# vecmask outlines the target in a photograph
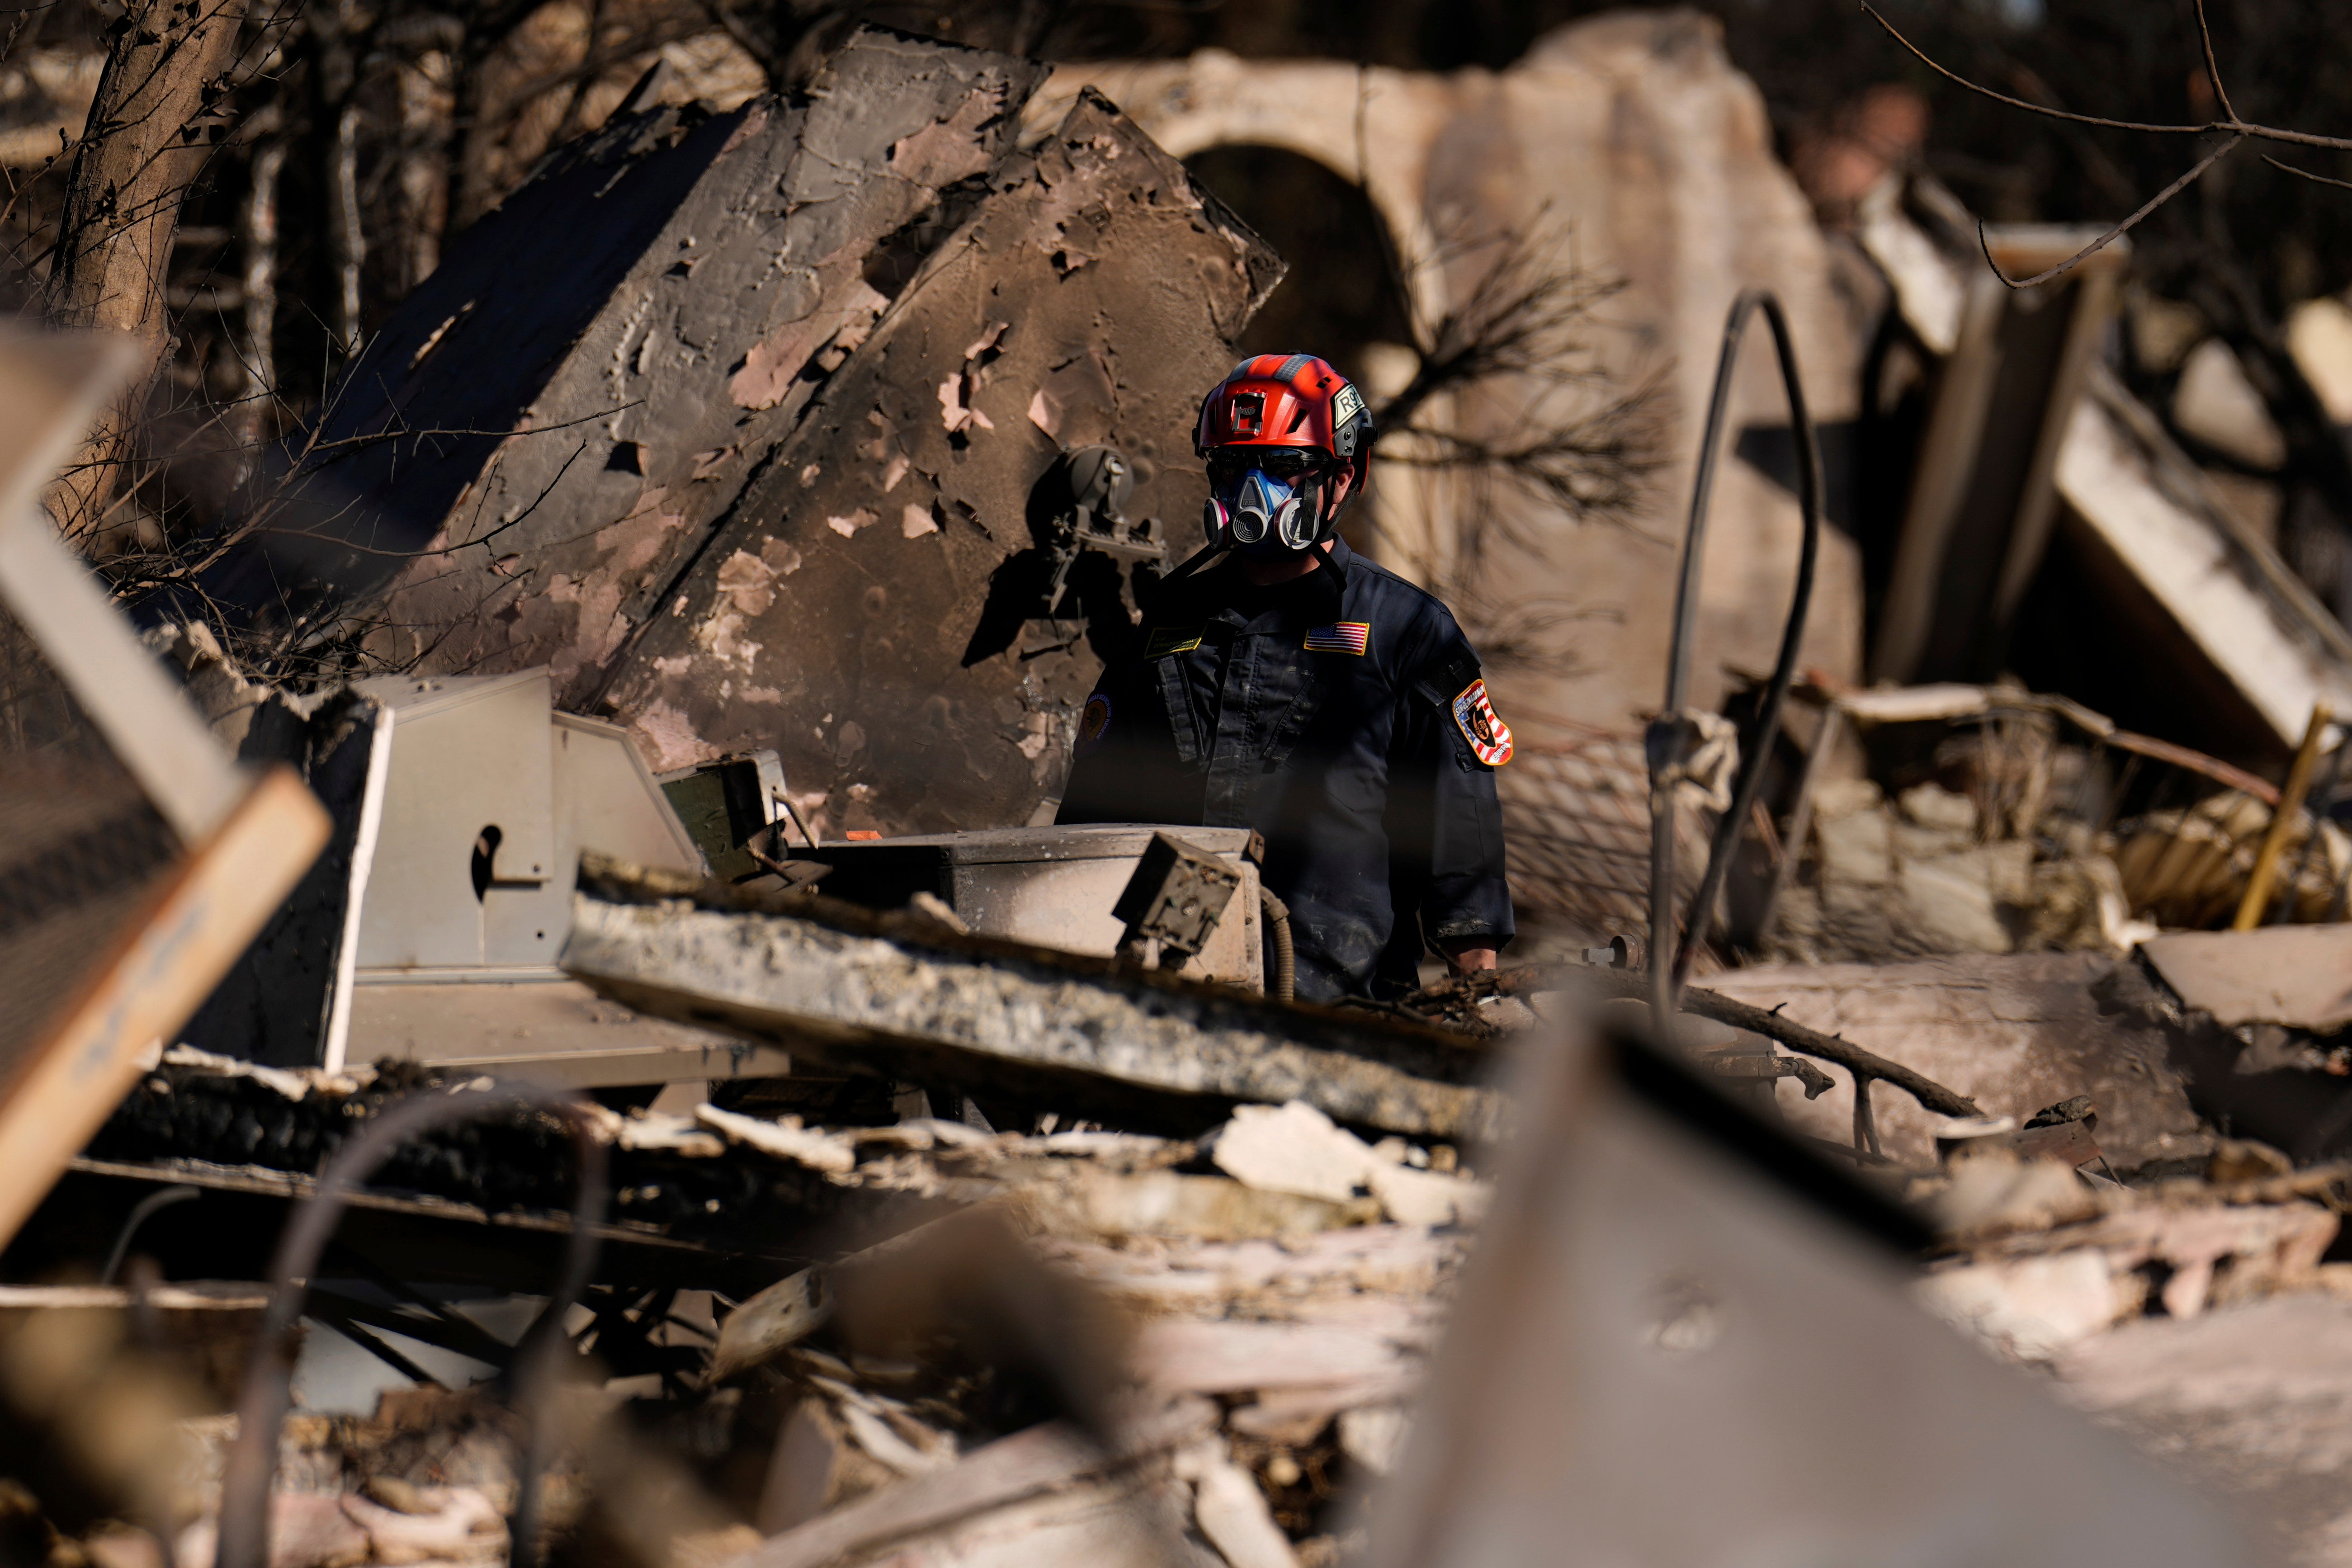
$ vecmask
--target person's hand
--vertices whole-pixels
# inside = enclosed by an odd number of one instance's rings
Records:
[[[1442,942],[1438,945],[1454,972],[1463,974],[1494,970],[1496,966],[1498,950],[1493,946],[1473,945],[1481,940],[1473,938],[1457,942]]]

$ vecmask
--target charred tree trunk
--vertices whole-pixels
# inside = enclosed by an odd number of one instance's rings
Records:
[[[132,338],[141,349],[141,374],[106,412],[75,462],[49,492],[48,507],[59,528],[86,547],[97,542],[106,507],[118,488],[131,434],[170,344],[164,286],[184,197],[211,153],[210,138],[196,123],[222,96],[239,36],[244,0],[134,0],[112,26],[110,53],[70,166],[55,252],[41,303],[53,325],[118,331]]]
[[[314,8],[310,23],[316,48],[313,79],[317,98],[312,122],[325,132],[320,146],[320,185],[325,195],[327,255],[333,286],[330,323],[337,353],[347,358],[357,353],[361,334],[361,287],[365,251],[358,188],[359,62],[361,40],[355,37],[351,0],[330,0]]]
[[[250,160],[248,190],[243,208],[245,344],[246,397],[238,424],[241,445],[240,467],[248,467],[260,443],[270,435],[269,406],[278,393],[275,340],[279,243],[278,190],[287,155],[286,142],[274,138],[257,146]]]

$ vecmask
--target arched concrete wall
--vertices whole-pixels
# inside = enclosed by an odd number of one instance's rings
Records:
[[[1828,247],[1793,180],[1774,158],[1760,95],[1727,61],[1716,24],[1694,11],[1612,13],[1558,31],[1504,72],[1411,73],[1317,61],[1250,62],[1216,51],[1171,62],[1110,62],[1059,68],[1031,114],[1050,124],[1086,85],[1102,90],[1179,157],[1221,144],[1263,144],[1298,152],[1361,185],[1395,236],[1421,319],[1433,322],[1476,279],[1476,264],[1440,254],[1440,237],[1557,226],[1578,263],[1622,279],[1594,343],[1622,380],[1662,374],[1661,470],[1631,517],[1618,523],[1581,521],[1505,487],[1491,493],[1513,542],[1490,542],[1477,593],[1490,616],[1572,609],[1549,658],[1489,670],[1506,715],[1531,740],[1587,726],[1629,731],[1659,699],[1676,558],[1695,454],[1726,311],[1741,288],[1770,286],[1787,305],[1815,418],[1845,421],[1855,410],[1860,346],[1835,285]],[[1702,605],[1699,700],[1719,700],[1730,668],[1769,668],[1792,581],[1801,521],[1792,498],[1746,463],[1719,467]],[[1862,601],[1858,554],[1842,536],[1830,541],[1805,652],[1807,663],[1847,678],[1859,673]],[[1435,515],[1431,535],[1390,563],[1402,570],[1443,570],[1473,486],[1421,487],[1402,510]],[[1736,386],[1732,426],[1786,423],[1769,346],[1753,341]],[[1464,399],[1461,419],[1501,421],[1516,411],[1509,388]]]

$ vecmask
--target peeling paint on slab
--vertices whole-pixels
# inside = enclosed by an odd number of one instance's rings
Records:
[[[320,570],[350,591],[390,596],[376,654],[425,673],[558,666],[562,705],[581,708],[611,679],[613,657],[674,592],[720,519],[890,304],[862,272],[874,247],[940,205],[942,185],[996,167],[1010,153],[1019,109],[1043,75],[1031,62],[867,30],[824,63],[805,97],[755,101],[727,114],[673,105],[615,121],[555,153],[535,178],[457,242],[341,381],[317,434],[332,457],[299,476],[295,507],[307,534],[345,532],[349,552],[261,542],[223,575],[222,591],[268,605],[281,584]],[[659,532],[604,537],[657,489]],[[491,565],[509,553],[529,564],[516,585]],[[451,552],[399,563],[436,539]],[[376,442],[351,439],[406,427],[420,434]],[[482,614],[491,586],[505,587],[498,616]],[[497,529],[494,551],[466,550]]]
[[[1132,634],[1132,608],[1118,570],[1104,556],[1082,561],[1074,639],[1043,649],[1019,643],[1042,578],[1024,577],[1043,557],[1026,524],[1033,492],[1059,451],[1025,413],[1041,385],[1067,399],[1062,437],[1112,441],[1139,463],[1134,516],[1192,517],[1200,505],[1186,475],[1161,459],[1188,453],[1195,398],[1234,359],[1220,323],[1243,321],[1278,264],[1258,243],[1216,216],[1178,165],[1100,99],[1088,99],[1030,156],[1011,162],[962,227],[939,242],[922,277],[829,384],[825,395],[722,525],[705,557],[716,564],[762,542],[789,541],[804,561],[766,609],[725,634],[764,646],[757,679],[783,694],[781,706],[719,697],[716,624],[745,612],[712,574],[685,583],[687,614],[646,628],[605,696],[624,716],[657,699],[689,715],[700,742],[715,753],[774,746],[797,785],[825,781],[835,819],[904,833],[1025,823],[1066,772],[1077,712],[1099,669],[1097,649]],[[1066,277],[1031,237],[1080,209],[1099,215],[1099,263]],[[861,748],[827,743],[812,717],[856,713],[866,736]],[[1121,386],[1121,363],[1150,364],[1149,381]],[[698,661],[686,676],[672,673],[682,652]]]

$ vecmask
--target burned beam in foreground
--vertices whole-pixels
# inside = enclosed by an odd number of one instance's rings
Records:
[[[734,1029],[835,1067],[999,1090],[1067,1115],[1108,1115],[1199,1131],[1223,1120],[1232,1103],[1306,1100],[1339,1121],[1412,1135],[1483,1141],[1497,1132],[1498,1095],[1479,1083],[1489,1059],[1472,1044],[1437,1030],[1365,1015],[1278,1003],[1105,960],[956,933],[942,926],[811,898],[753,898],[585,855],[563,968],[603,994],[650,1014]]]

